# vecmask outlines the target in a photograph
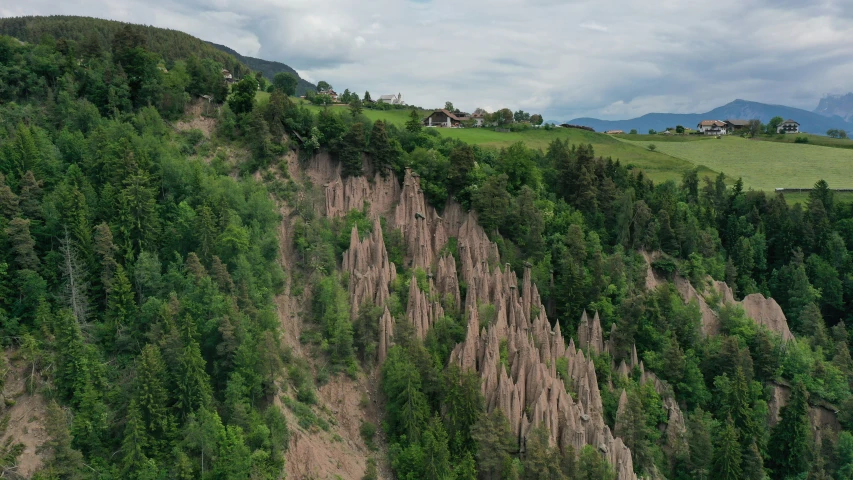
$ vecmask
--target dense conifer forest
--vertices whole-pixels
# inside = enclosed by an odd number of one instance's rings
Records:
[[[596,445],[556,444],[546,426],[533,424],[521,440],[503,411],[484,401],[481,377],[450,362],[455,345],[465,340],[470,318],[459,300],[435,295],[429,299],[443,311],[422,339],[406,315],[418,296],[429,293],[436,271],[415,266],[404,236],[385,219],[371,219],[369,205],[332,218],[316,214],[318,186],[290,174],[285,158],[295,156],[302,168],[328,154],[345,179],[365,175],[373,182],[400,181],[416,173],[423,196],[441,212],[455,203],[472,212],[497,248],[507,273],[530,273],[554,330],[577,343],[594,365],[604,424],[630,449],[634,470],[640,477],[682,479],[853,479],[853,366],[846,323],[853,321],[853,204],[837,201],[826,182],[816,183],[805,205],[789,205],[782,195],[744,190],[741,183],[687,173],[681,182],[656,183],[615,159],[597,157],[591,146],[553,141],[544,152],[518,144],[499,150],[467,145],[422,128],[416,117],[403,128],[365,118],[359,110],[310,112],[276,89],[264,106],[256,103],[257,81],[249,74],[229,88],[219,70],[238,68],[233,58],[175,32],[70,17],[64,29],[38,30],[38,20],[4,21],[0,45],[0,336],[7,354],[0,357],[4,382],[22,377],[27,391],[47,401],[49,440],[41,447],[37,479],[281,478],[293,431],[335,431],[334,417],[318,408],[317,387],[333,379],[377,375],[383,412],[381,424],[362,423],[362,437],[374,448],[363,478],[392,474],[401,479],[606,479],[627,478]],[[342,268],[348,249],[369,236],[382,239],[395,273],[384,303],[351,306],[353,276]],[[304,359],[282,345],[281,307],[274,300],[285,292],[305,300]],[[791,328],[758,323],[736,302],[755,293],[777,301]],[[201,94],[212,96],[212,132],[176,128]],[[0,470],[13,479],[23,449],[14,437],[0,444]],[[595,311],[609,348],[593,350],[579,340]],[[282,269],[280,226],[287,210],[296,262]],[[562,357],[549,366],[563,381],[567,394],[577,396],[570,367]],[[473,302],[482,326],[498,323],[495,305]],[[461,265],[463,249],[451,238],[441,253]],[[702,302],[686,301],[676,283],[709,295]],[[677,439],[667,434],[676,406],[684,418]],[[394,319],[393,345],[384,344],[385,313]],[[499,363],[510,371],[509,344],[499,348]],[[771,413],[774,395],[786,391],[785,405]],[[703,324],[712,314],[719,331],[705,335]],[[726,282],[733,301],[720,301],[726,290],[712,281]],[[461,299],[476,289],[460,280]],[[816,429],[815,412],[832,418]],[[11,421],[0,409],[0,431]]]

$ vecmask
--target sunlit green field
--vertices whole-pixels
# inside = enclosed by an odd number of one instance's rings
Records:
[[[739,137],[724,137],[720,139],[713,139],[701,141],[655,142],[656,150],[696,165],[704,165],[714,171],[723,172],[730,177],[742,177],[746,187],[758,190],[772,191],[776,188],[808,188],[821,179],[826,180],[832,188],[853,188],[853,150],[806,144],[798,144],[746,139]],[[621,140],[625,143],[644,148],[649,142]]]

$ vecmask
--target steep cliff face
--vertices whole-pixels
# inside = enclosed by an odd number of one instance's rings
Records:
[[[615,438],[603,419],[603,408],[593,362],[571,342],[566,345],[558,326],[552,331],[536,287],[531,281],[530,270],[526,270],[521,282],[508,267],[500,268],[497,246],[489,240],[473,214],[466,213],[456,204],[448,204],[443,218],[425,201],[418,177],[409,172],[404,179],[396,205],[392,207],[383,197],[394,188],[376,178],[372,186],[355,179],[341,180],[334,178],[326,183],[326,210],[328,215],[341,215],[356,204],[346,201],[352,191],[361,203],[368,202],[372,214],[392,214],[392,225],[400,230],[407,247],[406,266],[422,268],[430,272],[427,291],[422,291],[415,278],[410,281],[406,317],[421,339],[444,311],[441,299],[452,299],[454,306],[463,306],[468,323],[466,340],[454,349],[450,361],[479,374],[482,380],[481,387],[488,411],[498,408],[506,415],[523,449],[527,433],[537,424],[547,428],[555,444],[581,449],[585,445],[593,445],[601,451],[615,467],[621,480],[635,479],[630,451],[619,438]],[[378,222],[371,233],[362,240],[355,229],[351,234],[350,249],[345,253],[343,267],[350,275],[351,308],[354,314],[366,299],[382,306],[394,277],[394,266],[388,261]],[[386,309],[380,320],[379,358],[384,359],[393,343],[394,320]],[[601,326],[596,315],[593,321],[585,320],[596,352],[605,348]],[[579,400],[574,400],[555,370],[558,358],[566,359],[572,392]],[[480,326],[478,307],[487,303],[495,306],[495,320],[489,325]],[[455,258],[443,251],[450,237],[456,238],[461,271],[457,271]],[[467,294],[462,298],[459,287],[460,277],[467,285]],[[315,175],[321,179],[323,174],[334,171],[325,167]],[[507,358],[501,358],[501,344],[506,346]]]
[[[529,432],[536,424],[546,427],[554,444],[580,449],[590,444],[604,454],[617,471],[619,480],[636,480],[630,449],[606,425],[596,372],[589,353],[611,350],[597,314],[582,316],[577,334],[578,346],[571,340],[566,344],[558,324],[553,329],[528,267],[520,280],[508,266],[501,266],[497,246],[487,238],[474,213],[465,212],[457,203],[448,203],[442,216],[425,201],[419,178],[408,171],[400,188],[396,179],[376,176],[371,183],[362,178],[340,179],[339,170],[318,160],[309,176],[316,181],[324,181],[326,215],[342,216],[350,209],[367,207],[375,222],[373,232],[362,240],[356,228],[351,232],[350,247],[344,256],[343,267],[350,275],[351,310],[354,316],[365,300],[383,306],[389,297],[390,285],[396,274],[396,266],[389,262],[378,218],[384,215],[391,227],[399,229],[408,251],[403,266],[428,271],[428,287],[423,291],[414,277],[410,280],[405,320],[413,325],[418,338],[424,338],[449,303],[462,310],[468,323],[466,337],[451,353],[450,362],[479,374],[487,410],[500,409],[507,417],[523,450]],[[634,347],[631,358],[612,367],[617,374],[629,375],[634,367],[640,368],[642,384],[650,382],[662,397],[669,419],[664,426],[669,452],[682,445],[686,433],[683,414],[671,394],[671,389],[652,372],[646,371]],[[708,336],[720,332],[719,318],[705,299],[713,292],[723,302],[735,302],[730,288],[718,281],[701,294],[683,277],[674,282],[684,301],[697,301],[702,315],[702,332]],[[783,314],[774,301],[754,294],[741,301],[748,315],[788,339],[792,338]],[[383,360],[392,344],[395,320],[386,308],[380,319],[379,359]],[[495,317],[484,326],[478,316],[481,305],[494,305]],[[649,268],[646,287],[654,288],[664,282]],[[557,361],[566,362],[568,383],[557,373]],[[450,238],[455,238],[457,259],[446,250]],[[627,396],[621,401],[616,421],[621,422]],[[460,290],[460,281],[467,286],[464,298]]]
[[[786,342],[794,339],[783,311],[774,299],[765,297],[758,293],[748,295],[741,301],[735,300],[732,290],[725,282],[715,281],[708,277],[708,284],[704,292],[700,293],[686,278],[676,275],[673,282],[682,299],[686,303],[696,301],[699,307],[701,315],[701,328],[704,336],[719,335],[721,327],[719,317],[712,307],[708,302],[712,297],[721,304],[739,304],[749,318],[781,336],[782,340]],[[644,252],[643,255],[648,265],[646,280],[646,289],[654,289],[666,282],[654,272],[651,264],[659,256],[653,253]]]

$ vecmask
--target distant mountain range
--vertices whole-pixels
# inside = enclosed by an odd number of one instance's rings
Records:
[[[296,93],[297,96],[304,95],[307,90],[316,90],[316,85],[302,79],[294,69],[287,65],[279,62],[255,58],[242,55],[227,46],[217,44],[210,42],[206,42],[210,45],[233,56],[248,66],[251,70],[262,72],[264,77],[271,81],[277,73],[283,72],[292,74],[299,80]]]
[[[647,133],[650,128],[659,131],[678,125],[694,129],[701,120],[753,119],[757,118],[765,123],[775,116],[779,116],[785,119],[792,119],[800,123],[800,131],[823,135],[828,129],[842,129],[853,132],[853,123],[847,121],[835,112],[853,112],[853,94],[842,96],[835,96],[845,100],[823,102],[830,97],[825,97],[815,112],[781,105],[773,105],[739,99],[704,113],[686,114],[652,113],[628,120],[603,120],[592,118],[575,118],[564,123],[588,126],[600,132],[610,130],[622,130],[627,132],[634,128],[640,133]]]
[[[817,107],[814,112],[827,117],[838,116],[849,122],[853,121],[853,93],[848,93],[844,95],[835,94],[833,95],[827,95],[821,99]]]

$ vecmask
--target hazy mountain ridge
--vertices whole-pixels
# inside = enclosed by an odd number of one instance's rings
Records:
[[[815,108],[814,113],[829,117],[836,116],[840,117],[849,122],[853,119],[853,92],[845,94],[829,94],[821,98],[817,107]]]
[[[625,120],[602,120],[588,117],[571,119],[566,123],[583,125],[591,127],[597,131],[618,130],[629,131],[636,128],[640,133],[646,133],[649,129],[660,130],[678,125],[693,128],[702,120],[709,119],[723,120],[730,119],[750,119],[757,118],[766,123],[773,117],[778,116],[799,122],[802,131],[812,133],[823,134],[831,128],[853,130],[853,124],[838,116],[827,116],[797,108],[780,105],[774,105],[737,99],[727,104],[704,113],[679,114],[667,113],[650,113],[636,118]]]
[[[244,56],[229,47],[211,42],[206,42],[210,45],[217,49],[227,53],[233,56],[253,70],[262,72],[265,78],[272,80],[275,74],[282,72],[293,74],[298,80],[296,95],[303,95],[306,91],[317,89],[315,85],[301,78],[297,72],[292,67],[280,62]]]

